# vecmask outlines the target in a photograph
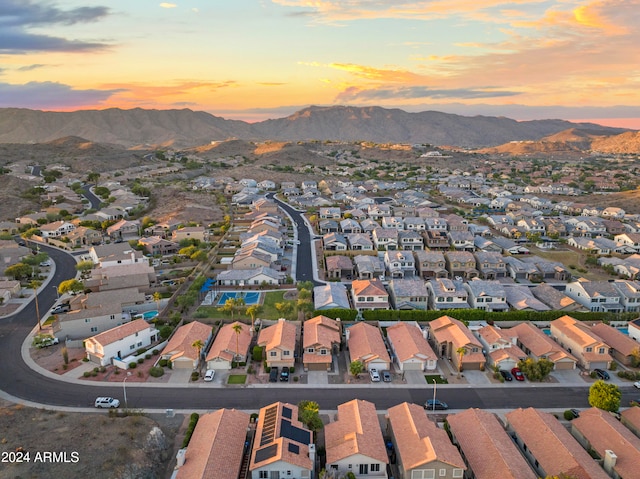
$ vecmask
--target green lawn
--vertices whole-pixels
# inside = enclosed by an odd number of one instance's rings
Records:
[[[424,375],[425,379],[429,384],[433,384],[434,380],[438,384],[448,384],[448,382],[446,378],[444,378],[439,375]]]
[[[233,374],[235,375],[230,375],[228,378],[228,384],[244,384],[246,383],[247,375],[245,374]]]
[[[265,293],[263,305],[263,309],[259,316],[266,319],[277,320],[281,316],[277,309],[275,308],[275,304],[284,301],[283,297],[286,291],[274,291]]]

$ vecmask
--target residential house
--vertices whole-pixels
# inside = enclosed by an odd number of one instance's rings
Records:
[[[390,251],[386,250],[384,254],[384,262],[390,278],[398,278],[413,277],[416,272],[414,255],[408,251]]]
[[[106,230],[106,235],[113,241],[120,242],[140,238],[140,222],[137,220],[127,220],[123,219],[110,226]]]
[[[209,238],[209,230],[203,226],[195,226],[191,227],[185,227],[179,228],[173,231],[171,237],[171,241],[178,243],[184,240],[194,240],[198,242],[207,242]]]
[[[437,367],[437,356],[425,338],[425,334],[416,323],[399,322],[387,328],[387,336],[393,359],[400,371],[412,370],[427,371],[434,371]]]
[[[101,243],[103,239],[102,233],[94,229],[82,226],[77,226],[74,230],[67,233],[66,237],[69,241],[69,245],[72,247],[88,246],[97,245]]]
[[[620,235],[626,232],[625,224],[620,221],[616,220],[603,220],[602,223],[605,227],[608,235],[613,236],[615,241],[615,236]]]
[[[517,366],[518,362],[527,358],[527,355],[515,344],[517,339],[513,332],[509,329],[502,329],[492,325],[488,325],[478,329],[475,333],[480,341],[487,356],[488,362],[491,366],[496,366],[500,369],[509,371],[513,368]]]
[[[628,325],[628,331],[629,337],[636,341],[640,343],[640,319],[636,319],[634,320],[629,322]]]
[[[346,239],[342,234],[336,233],[329,233],[323,236],[323,246],[325,250],[338,251],[347,251],[347,243]]]
[[[441,232],[446,232],[448,229],[448,224],[446,219],[435,216],[436,217],[428,217],[424,218],[424,223],[426,231]]]
[[[339,233],[339,225],[337,221],[328,219],[319,221],[318,226],[318,230],[320,234],[325,235],[332,233]]]
[[[501,254],[500,253],[492,252],[479,251],[474,254],[476,261],[477,268],[480,273],[480,277],[486,280],[493,280],[507,276],[506,275],[506,265]]]
[[[535,297],[528,286],[518,286],[514,285],[504,288],[506,295],[506,302],[512,310],[521,311],[549,311],[551,308],[539,299]]]
[[[379,329],[371,324],[366,322],[357,322],[345,330],[349,354],[349,363],[356,361],[360,361],[363,365],[365,370],[375,369],[380,370],[386,370],[390,369],[391,360]]]
[[[452,280],[445,278],[436,278],[428,281],[426,285],[429,292],[429,309],[437,310],[460,309],[466,309],[470,307],[468,301],[468,292],[464,287],[462,281]]]
[[[374,404],[363,400],[355,399],[337,406],[337,420],[326,425],[324,429],[326,456],[326,469],[338,475],[343,475],[350,472],[358,479],[371,478],[387,478],[387,467],[389,459],[378,419],[376,408]]]
[[[456,251],[475,251],[474,239],[474,235],[467,231],[449,231],[448,236],[450,244],[454,247]]]
[[[414,252],[414,255],[419,276],[424,279],[427,280],[434,278],[447,278],[448,273],[445,267],[446,265],[444,254],[438,251],[431,251],[419,250]]]
[[[89,251],[89,255],[94,264],[104,267],[129,264],[144,263],[148,264],[148,260],[144,257],[142,253],[131,248],[131,246],[127,243],[113,243],[115,244],[96,245],[91,247]]]
[[[424,248],[423,238],[420,233],[414,230],[408,230],[406,231],[399,231],[398,236],[398,243],[399,249],[412,251],[423,250]]]
[[[503,252],[502,251],[502,247],[498,245],[491,240],[485,237],[476,235],[474,238],[474,245],[477,251],[483,251],[499,253]]]
[[[156,283],[156,274],[154,268],[147,263],[136,263],[134,264],[124,264],[108,266],[100,266],[96,267],[89,272],[90,276],[83,281],[85,290],[90,290],[94,292],[125,289],[136,291],[147,291],[152,284]]]
[[[346,218],[348,219],[341,220],[339,224],[340,226],[340,230],[344,235],[349,234],[362,233],[362,229],[359,223],[355,220],[351,218]]]
[[[369,217],[379,222],[382,218],[387,217],[392,215],[391,207],[386,204],[369,204],[367,211]]]
[[[640,253],[640,233],[636,232],[632,233],[628,233],[618,234],[614,236],[614,240],[616,243],[620,243],[628,246],[634,249],[636,253]]]
[[[258,267],[260,268],[245,270],[228,270],[220,272],[217,276],[217,280],[220,285],[231,286],[244,286],[268,284],[273,285],[283,284],[285,280],[285,273],[264,267]]]
[[[567,242],[569,245],[581,250],[583,250],[596,255],[607,255],[616,250],[617,246],[616,242],[608,239],[599,237],[595,238],[581,237],[570,237]]]
[[[200,364],[200,360],[204,358],[204,352],[209,344],[212,337],[212,330],[211,326],[194,320],[193,322],[183,325],[176,329],[161,353],[161,358],[170,361],[173,369],[178,369],[189,368],[196,371]]]
[[[324,207],[319,209],[318,214],[319,219],[340,219],[342,216],[341,209],[338,207]]]
[[[434,349],[439,356],[445,358],[449,358],[452,362],[453,366],[460,371],[465,370],[482,370],[485,364],[485,360],[482,350],[482,345],[468,328],[460,321],[448,316],[443,316],[430,322],[429,325],[430,335],[435,345]],[[464,349],[464,354],[460,353]]]
[[[304,322],[303,329],[303,366],[306,371],[311,370],[330,371],[332,366],[333,355],[339,347],[341,342],[341,322],[322,315],[319,315]]]
[[[446,266],[449,273],[449,277],[453,279],[472,279],[478,276],[478,272],[476,268],[476,260],[472,253],[464,251],[450,251],[445,254],[446,262]]]
[[[404,226],[405,230],[414,231],[424,231],[426,228],[426,226],[423,218],[414,216],[408,216],[404,218]]]
[[[438,427],[424,412],[421,406],[404,402],[388,409],[387,414],[388,425],[387,430],[397,455],[397,465],[399,473],[399,479],[406,479],[436,477],[446,479],[464,478],[467,467],[458,450],[450,441],[446,431]]]
[[[496,236],[491,238],[492,242],[502,248],[502,253],[505,254],[517,255],[518,254],[529,254],[530,250],[522,245],[517,243],[511,239],[500,236]]]
[[[344,278],[351,279],[354,271],[354,266],[350,256],[334,255],[326,256],[325,260],[327,279],[339,279]]]
[[[143,247],[147,253],[153,256],[163,256],[176,254],[180,248],[178,244],[164,239],[159,236],[151,236],[149,237],[145,237],[138,239],[138,245]]]
[[[346,235],[347,243],[350,250],[361,251],[373,251],[373,242],[368,234],[362,233],[354,233]]]
[[[568,281],[571,277],[571,273],[566,269],[562,263],[545,260],[537,256],[519,257],[521,261],[535,265],[540,272],[541,280],[554,281]]]
[[[404,222],[402,217],[398,216],[388,216],[382,218],[381,223],[382,228],[387,229],[395,229],[399,231],[404,230]]]
[[[621,312],[625,309],[621,303],[621,294],[609,281],[595,281],[579,280],[567,284],[565,294],[578,302],[590,311],[601,312]]]
[[[554,363],[554,369],[561,370],[575,369],[577,361],[577,359],[564,349],[557,343],[534,325],[528,322],[523,322],[511,328],[509,332],[517,337],[516,344],[519,347],[530,357],[534,360],[546,359]]]
[[[428,302],[429,294],[425,284],[424,280],[415,278],[406,279],[394,278],[389,283],[390,299],[394,309],[403,310],[413,309],[426,310],[428,306]]]
[[[491,412],[474,408],[446,417],[454,444],[458,445],[466,464],[472,470],[474,479],[536,479],[537,475],[533,472],[513,441],[504,429],[497,417]]]
[[[244,251],[241,249],[236,251],[236,254],[234,255],[230,264],[230,268],[234,270],[254,270],[258,268],[270,268],[273,266],[272,259],[270,255],[252,249]]]
[[[173,479],[226,479],[239,477],[243,460],[250,418],[249,414],[233,409],[222,409],[201,415],[190,439],[182,460],[178,460],[178,465]]]
[[[41,236],[46,239],[49,238],[59,238],[66,235],[75,229],[77,227],[72,223],[61,220],[39,226]]]
[[[398,249],[398,230],[394,229],[375,228],[372,233],[373,242],[377,250],[394,250]]]
[[[448,250],[450,246],[448,234],[444,231],[424,231],[422,233],[425,246],[431,250]]]
[[[639,344],[630,337],[622,333],[618,329],[603,323],[598,323],[591,327],[590,331],[603,341],[609,348],[608,352],[613,356],[613,358],[625,366],[632,366],[634,360],[637,356]]]
[[[463,284],[468,293],[468,300],[471,308],[494,312],[504,311],[508,309],[508,305],[506,302],[506,294],[504,286],[499,281],[476,280]]]
[[[502,257],[506,267],[506,275],[517,281],[540,281],[542,276],[540,271],[534,264],[522,261],[514,256]]]
[[[333,309],[351,309],[345,284],[338,282],[329,282],[322,286],[316,286],[313,291],[314,301],[314,310]]]
[[[530,289],[532,294],[539,300],[549,306],[551,310],[558,311],[572,312],[575,311],[585,311],[586,309],[582,305],[549,284],[544,283],[536,286]]]
[[[298,407],[288,403],[278,402],[262,408],[259,412],[253,448],[249,463],[249,469],[252,479],[288,478],[310,479],[314,477],[315,449],[312,433],[298,419]]]
[[[276,323],[260,330],[257,342],[258,345],[264,348],[267,367],[294,367],[295,363],[295,359],[296,343],[298,331],[295,323],[280,318]]]
[[[634,433],[638,437],[640,437],[640,407],[630,407],[625,410],[621,412],[621,423]]]
[[[368,255],[359,255],[354,257],[355,268],[357,277],[362,280],[369,279],[373,279],[384,275],[385,271],[384,263],[376,256]]]
[[[378,279],[357,280],[353,280],[351,291],[353,307],[358,310],[389,309],[389,296],[382,282]]]
[[[222,370],[231,370],[234,362],[242,363],[246,363],[248,358],[249,350],[253,335],[251,326],[247,324],[237,321],[223,325],[218,332],[205,358],[207,369]]]
[[[636,312],[640,311],[640,282],[627,280],[616,280],[611,283],[616,290],[620,293],[620,300],[625,312]]]
[[[580,444],[575,439],[567,429],[553,414],[532,408],[523,409],[519,408],[506,414],[507,429],[526,458],[535,471],[538,477],[564,476],[579,479],[609,479],[608,475]]]
[[[159,333],[153,324],[149,324],[143,319],[139,319],[126,323],[86,339],[84,343],[85,348],[88,359],[102,366],[106,366],[112,364],[112,359],[123,359],[131,355],[135,355],[137,350],[148,347],[158,339]]]

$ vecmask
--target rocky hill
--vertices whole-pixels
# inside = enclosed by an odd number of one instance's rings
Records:
[[[379,143],[428,143],[434,145],[452,145],[475,148],[500,145],[512,141],[538,140],[570,128],[586,129],[605,135],[619,134],[628,130],[603,127],[592,124],[576,124],[561,120],[516,121],[508,118],[479,116],[469,117],[432,111],[410,113],[402,110],[373,107],[359,108],[346,106],[318,107],[312,106],[285,118],[269,120],[252,124],[240,121],[226,120],[208,113],[189,110],[149,110],[137,109],[127,110],[115,109],[68,112],[50,112],[11,108],[0,109],[0,143],[42,143],[70,136],[82,137],[92,142],[118,144],[128,148],[146,148],[168,146],[183,148],[209,144],[213,141],[234,138],[251,141],[275,140],[280,141],[314,140],[369,141]]]

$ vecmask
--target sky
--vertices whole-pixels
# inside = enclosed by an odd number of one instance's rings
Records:
[[[640,0],[174,0],[168,3],[149,0],[0,0],[0,106],[59,111],[114,108],[192,109],[205,111],[224,118],[252,121],[284,117],[310,105],[379,106],[414,111],[436,110],[465,115],[504,116],[520,120],[556,118],[640,129]]]

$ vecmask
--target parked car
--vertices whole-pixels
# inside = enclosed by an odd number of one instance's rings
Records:
[[[269,378],[269,382],[277,382],[278,380],[278,367],[271,367],[270,372]]]
[[[43,338],[37,346],[39,348],[44,348],[57,344],[59,344],[59,338],[50,336],[48,336]]]
[[[49,267],[51,266],[51,262],[48,260],[40,263],[40,267]]]
[[[610,378],[610,376],[608,372],[602,369],[596,368],[594,371],[596,375],[599,379],[605,380],[609,380]]]
[[[429,410],[446,410],[448,409],[448,405],[444,402],[437,399],[430,399],[426,401],[424,405],[424,409]]]
[[[382,380],[385,382],[390,382],[392,381],[392,377],[389,371],[383,371],[382,376]]]
[[[111,397],[99,397],[95,399],[95,404],[94,404],[96,408],[118,408],[120,404],[119,400]]]
[[[579,418],[580,416],[580,411],[578,409],[572,408],[570,411],[574,418]]]
[[[289,380],[289,372],[287,368],[283,368],[283,369],[280,374],[280,381],[284,382],[288,382]]]
[[[207,370],[204,376],[204,381],[211,382],[209,381],[213,381],[215,374],[215,370]]]
[[[369,371],[370,377],[372,382],[378,382],[381,380],[378,372],[377,369],[373,368],[372,367]]]
[[[505,370],[500,370],[499,372],[502,377],[503,377],[505,381],[512,381],[513,379],[513,377],[510,372],[509,372]]]
[[[637,381],[633,383],[634,387],[640,389],[640,381]]]
[[[525,379],[524,375],[520,369],[516,367],[511,370],[511,373],[515,379],[515,380],[520,381],[524,381]]]
[[[70,311],[70,305],[66,303],[58,305],[51,310],[51,314],[56,314],[65,313],[69,311]]]

